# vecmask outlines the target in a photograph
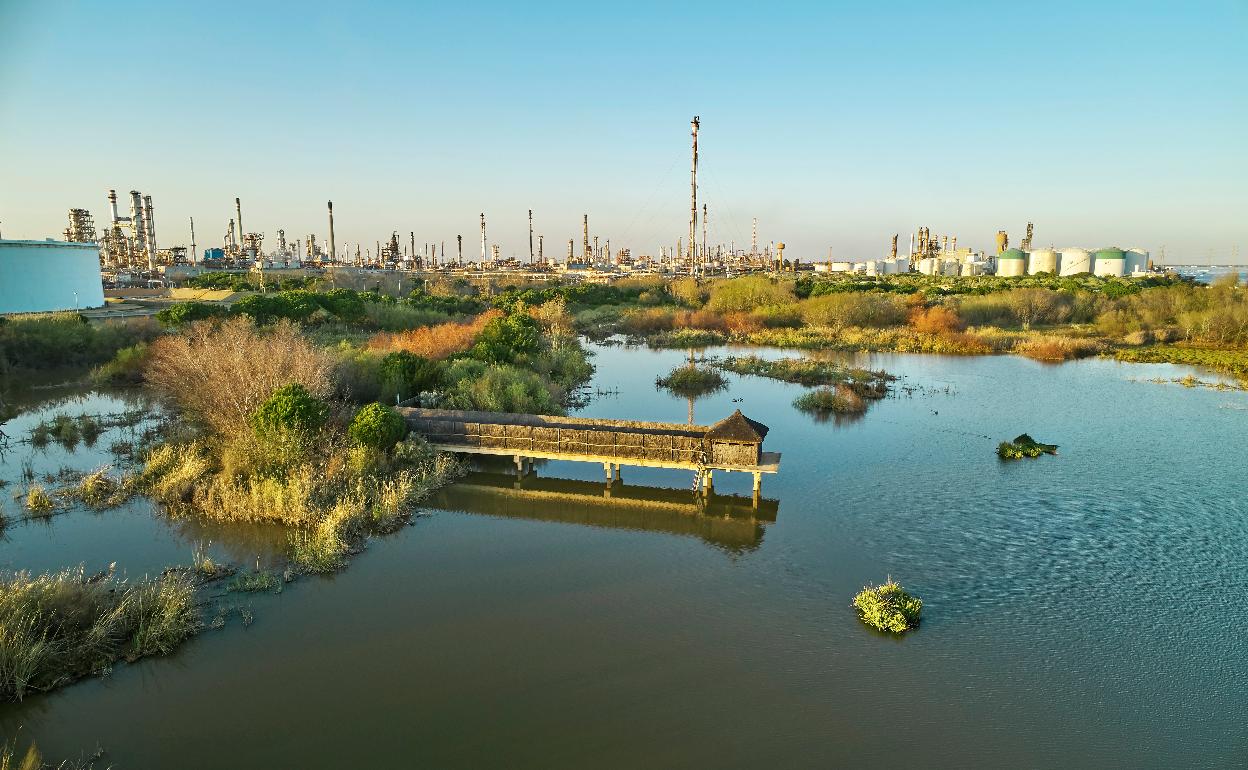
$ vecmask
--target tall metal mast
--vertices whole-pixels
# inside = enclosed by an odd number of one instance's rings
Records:
[[[529,229],[529,237],[530,259],[530,264],[534,263],[533,224],[533,214],[532,209],[528,209]]]
[[[694,116],[691,123],[692,133],[692,159],[691,182],[691,212],[688,248],[688,256],[691,275],[694,271],[696,245],[697,211],[697,178],[698,156],[698,134],[700,122],[699,116]]]

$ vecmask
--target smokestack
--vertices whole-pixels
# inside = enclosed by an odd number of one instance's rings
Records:
[[[707,249],[707,206],[704,202],[702,209],[702,259],[705,263],[709,261],[709,255]]]
[[[751,256],[757,256],[758,251],[757,242],[757,218],[753,218],[752,229]]]
[[[533,214],[532,209],[528,209],[529,227],[529,237],[530,259],[530,264],[532,264],[534,260],[533,233]]]
[[[893,234],[891,242],[891,259],[896,260],[898,253],[898,242],[899,234]]]
[[[697,186],[698,146],[698,134],[700,123],[699,115],[694,117],[691,123],[692,131],[692,160],[691,183],[691,212],[688,253],[691,275],[694,271],[694,260],[697,219]]]
[[[329,260],[331,264],[335,261],[336,255],[336,249],[332,200],[327,202],[328,214],[329,238]]]
[[[544,236],[540,235],[538,237],[538,262],[544,265],[545,263],[543,252],[543,244]]]
[[[111,221],[115,225],[119,220],[119,216],[118,212],[116,191],[114,189],[110,189],[108,195],[108,199],[110,207]]]
[[[242,242],[245,232],[241,215],[241,204],[240,200],[237,196],[235,200],[236,204],[236,217],[239,241]]]
[[[487,247],[485,215],[482,212],[480,216],[481,236],[481,265],[484,266],[486,259],[486,251]]]
[[[197,265],[198,260],[197,253],[197,248],[195,238],[194,225],[193,216],[190,220],[191,248],[191,265]]]
[[[155,270],[156,262],[156,245],[154,221],[152,202],[151,195],[146,195],[144,199],[146,238],[148,266],[149,271]]]
[[[571,264],[574,260],[574,239],[569,239],[568,244],[568,248],[567,263]]]
[[[591,262],[588,223],[588,215],[584,213],[583,218],[583,261],[587,263]]]
[[[463,254],[462,239],[462,235],[457,235],[458,264],[461,266],[463,265]]]

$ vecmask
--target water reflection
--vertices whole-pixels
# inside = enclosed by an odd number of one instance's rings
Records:
[[[627,529],[695,537],[716,548],[735,553],[749,552],[758,548],[763,540],[765,524],[777,520],[779,501],[771,499],[714,494],[699,496],[687,490],[611,484],[530,475],[520,479],[510,474],[476,470],[458,482],[439,491],[428,502],[433,507],[483,515],[577,524],[614,529]]]

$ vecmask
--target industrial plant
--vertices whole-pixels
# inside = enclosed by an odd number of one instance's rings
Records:
[[[609,235],[592,232],[589,213],[580,216],[579,239],[568,238],[566,256],[561,260],[544,252],[545,236],[534,229],[534,210],[528,209],[528,260],[504,255],[502,245],[488,238],[486,213],[480,213],[480,250],[466,259],[462,233],[455,234],[451,251],[443,235],[418,243],[415,229],[403,235],[397,228],[371,243],[340,243],[335,237],[333,201],[326,202],[324,238],[312,232],[292,239],[280,228],[272,239],[244,227],[242,200],[235,196],[218,245],[198,247],[193,217],[187,222],[186,239],[177,245],[158,246],[152,195],[130,190],[128,215],[121,216],[116,189],[107,190],[108,215],[98,229],[90,209],[70,208],[62,241],[4,241],[0,257],[0,313],[102,306],[101,283],[105,289],[172,287],[199,273],[210,271],[326,271],[366,274],[376,271],[419,274],[448,273],[475,275],[515,273],[539,279],[560,277],[577,280],[608,281],[624,275],[646,274],[730,277],[753,272],[845,273],[872,276],[912,272],[942,276],[996,275],[1014,277],[1044,273],[1065,276],[1087,273],[1110,277],[1141,275],[1153,270],[1148,251],[1140,248],[1032,248],[1033,224],[1029,222],[1018,247],[1010,247],[1007,231],[996,232],[994,249],[986,251],[960,245],[957,234],[935,234],[925,225],[910,235],[908,253],[899,254],[899,235],[893,235],[886,253],[879,258],[837,259],[786,259],[782,241],[759,242],[757,218],[752,220],[749,244],[709,242],[710,205],[699,201],[699,116],[691,120],[691,175],[688,231],[668,243],[641,250],[622,245],[614,249]]]

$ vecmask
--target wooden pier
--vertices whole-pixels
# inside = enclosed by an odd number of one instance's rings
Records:
[[[713,471],[751,473],[754,495],[760,496],[762,474],[779,472],[780,454],[761,450],[769,428],[744,416],[740,411],[710,426],[668,423],[487,412],[400,408],[411,429],[424,435],[435,449],[459,453],[513,456],[519,476],[529,472],[533,458],[602,463],[608,484],[619,481],[622,465],[685,469],[695,471],[695,489],[709,493],[713,490]]]

